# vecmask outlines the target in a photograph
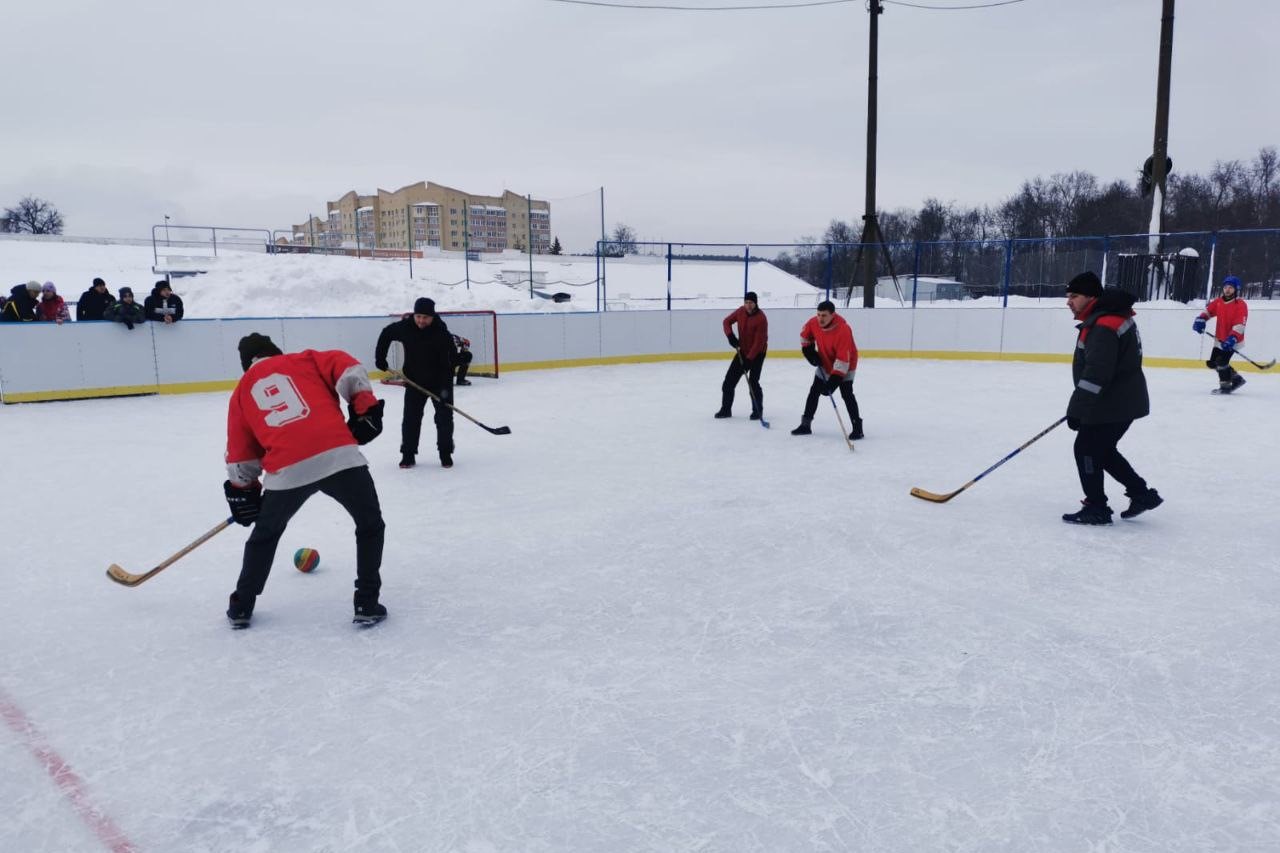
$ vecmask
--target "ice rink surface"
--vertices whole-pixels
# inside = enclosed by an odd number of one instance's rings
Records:
[[[910,498],[908,489],[954,490],[1061,415],[1072,387],[1067,364],[863,361],[856,382],[868,437],[850,454],[824,399],[811,437],[792,437],[812,369],[798,359],[770,359],[765,368],[767,431],[748,420],[745,384],[730,421],[713,421],[726,360],[515,373],[458,390],[457,404],[490,425],[510,424],[513,435],[495,438],[458,418],[456,467],[439,469],[427,440],[418,469],[397,469],[400,390],[386,387],[388,433],[366,448],[388,523],[383,596],[391,618],[366,631],[350,624],[354,545],[349,519],[319,495],[292,522],[250,631],[231,632],[222,613],[237,574],[245,529],[234,526],[142,586],[121,588],[103,576],[109,562],[142,572],[226,517],[221,491],[226,393],[23,405],[0,410],[6,448],[0,571],[8,595],[0,631],[0,849],[7,851],[1010,851],[1268,851],[1280,840],[1280,575],[1277,571],[1279,378],[1254,372],[1237,396],[1213,397],[1210,371],[1148,369],[1154,414],[1136,424],[1120,447],[1167,501],[1159,510],[1105,529],[1063,525],[1081,495],[1063,426],[945,506]],[[320,569],[303,576],[288,561],[299,546],[319,549]]]

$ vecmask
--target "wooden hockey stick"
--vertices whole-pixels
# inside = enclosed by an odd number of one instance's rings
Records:
[[[442,404],[494,435],[506,435],[511,434],[510,426],[491,427],[479,421],[451,404],[443,400],[437,395],[409,379],[401,371],[391,370],[392,379],[402,380],[408,386],[428,396],[438,403]]]
[[[943,503],[948,501],[972,486],[987,475],[1029,446],[1066,421],[1066,416],[1064,416],[1042,431],[955,491],[944,494],[935,493],[915,487],[910,490],[910,495],[935,503]]]
[[[233,518],[228,518],[217,525],[183,548],[147,572],[140,574],[134,574],[127,571],[117,564],[111,564],[105,573],[112,581],[128,587],[136,587],[157,574],[235,522]]]
[[[842,436],[845,440],[849,450],[854,452],[855,448],[853,442],[848,436],[848,432],[845,428],[844,422],[834,398],[834,394],[829,396],[840,425]]]
[[[754,404],[758,404],[761,414],[760,422],[763,428],[769,429],[770,425],[768,421],[764,420],[762,398],[758,402],[755,393],[752,389],[752,383],[748,367],[745,359],[742,355],[740,347],[735,347],[735,351],[742,366],[747,383],[749,394]]]

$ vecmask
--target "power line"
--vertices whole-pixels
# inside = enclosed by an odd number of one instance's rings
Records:
[[[983,4],[956,6],[943,6],[909,3],[902,0],[880,0],[883,4],[930,10],[963,10],[982,9],[1014,4],[1025,0],[1001,0]]]
[[[672,5],[607,2],[600,0],[546,0],[549,2],[623,9],[686,11],[736,11],[801,8],[845,4],[860,1],[858,0],[803,0],[799,2],[776,4],[764,4],[733,6],[676,6]]]

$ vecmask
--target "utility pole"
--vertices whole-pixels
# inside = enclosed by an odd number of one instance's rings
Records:
[[[1174,12],[1175,0],[1163,0],[1163,8],[1160,40],[1156,112],[1153,151],[1151,164],[1152,208],[1149,229],[1149,234],[1158,235],[1163,229],[1162,219],[1168,168],[1168,129]],[[1150,236],[1149,241],[1149,253],[1156,254],[1159,248],[1159,236]]]
[[[867,125],[864,229],[861,238],[861,254],[863,265],[863,306],[869,308],[874,307],[876,284],[876,261],[882,238],[876,215],[876,170],[878,58],[878,16],[884,12],[881,0],[868,0],[867,5],[870,17],[869,36],[869,68],[868,72]]]

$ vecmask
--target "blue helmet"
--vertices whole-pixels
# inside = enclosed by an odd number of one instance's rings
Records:
[[[1229,285],[1234,287],[1238,294],[1241,289],[1241,283],[1239,278],[1233,275],[1229,275],[1223,279],[1222,286],[1225,287]]]

